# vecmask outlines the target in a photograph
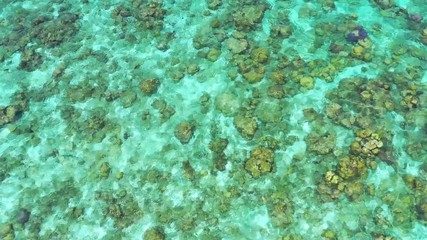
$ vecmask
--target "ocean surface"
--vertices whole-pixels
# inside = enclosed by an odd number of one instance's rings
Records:
[[[426,240],[427,233],[427,1],[423,0],[163,0],[88,0],[74,1],[62,0],[40,1],[0,0],[0,239],[93,240],[133,239],[270,240]]]

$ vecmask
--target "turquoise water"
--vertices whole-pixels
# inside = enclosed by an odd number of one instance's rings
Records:
[[[427,239],[427,15],[427,2],[419,0],[377,0],[253,1],[239,0],[163,1],[159,0],[107,1],[84,0],[78,1],[0,1],[0,239],[287,239],[401,239],[418,240]]]

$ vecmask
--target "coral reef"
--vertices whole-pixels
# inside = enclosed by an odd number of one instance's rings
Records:
[[[174,133],[175,137],[182,143],[180,144],[185,144],[189,143],[189,142],[193,136],[195,130],[195,126],[193,123],[186,121],[185,122],[181,122],[178,124],[176,126]]]
[[[163,228],[157,227],[152,227],[154,228],[150,228],[145,231],[143,237],[144,240],[163,240],[165,239],[165,235],[162,229]]]
[[[273,171],[274,167],[274,152],[271,150],[263,147],[259,147],[250,152],[251,153],[249,159],[247,159],[244,166],[245,170],[249,172],[250,173],[252,177],[257,178],[270,172]]]
[[[384,145],[380,137],[377,133],[375,133],[368,129],[363,129],[365,130],[360,130],[356,132],[356,137],[355,141],[351,144],[350,149],[352,153],[366,157],[371,157],[378,154],[383,146]]]
[[[251,117],[247,117],[240,115],[238,115],[234,117],[234,125],[239,132],[244,138],[251,139],[253,138],[255,134],[258,127],[257,123],[255,118]]]
[[[359,26],[357,26],[354,30],[347,35],[347,41],[353,44],[355,44],[362,40],[366,39],[368,36],[367,32],[366,31],[363,27]]]
[[[343,158],[338,162],[337,173],[341,178],[346,179],[352,179],[356,177],[359,177],[366,173],[367,169],[366,165],[364,160],[358,157],[351,157],[347,156]]]
[[[140,88],[144,94],[149,95],[151,95],[158,91],[157,90],[160,84],[160,82],[158,79],[152,78],[150,79],[146,79],[141,81],[140,84]]]
[[[308,1],[218,0],[190,1],[136,0],[101,3],[85,0],[77,4],[67,1],[27,1],[23,4],[0,4],[0,65],[2,71],[0,116],[1,154],[0,182],[4,208],[0,217],[0,239],[45,239],[82,238],[129,239],[352,239],[421,239],[427,220],[426,180],[427,164],[427,90],[425,85],[427,32],[423,5],[386,0],[354,1],[350,4],[330,0]]]

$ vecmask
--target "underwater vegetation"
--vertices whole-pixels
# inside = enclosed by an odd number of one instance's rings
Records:
[[[426,4],[417,0],[402,2],[390,0],[344,1],[319,0],[311,1],[216,0],[194,1],[129,0],[125,1],[81,2],[53,1],[0,3],[0,64],[3,74],[0,84],[0,158],[2,166],[0,170],[0,239],[302,239],[426,239],[427,207],[427,39]]]

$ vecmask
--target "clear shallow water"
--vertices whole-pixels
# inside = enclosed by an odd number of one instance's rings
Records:
[[[427,147],[426,47],[427,41],[426,4],[422,1],[296,1],[83,1],[79,3],[60,1],[5,1],[0,3],[0,65],[2,73],[0,84],[0,161],[0,218],[2,239],[426,239],[427,203],[426,195]]]

